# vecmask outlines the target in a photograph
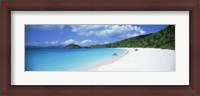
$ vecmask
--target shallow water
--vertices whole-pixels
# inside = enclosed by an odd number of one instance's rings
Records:
[[[126,52],[124,49],[112,48],[88,48],[74,49],[70,49],[56,48],[58,49],[52,48],[29,48],[31,49],[26,49],[25,54],[25,71],[63,71],[72,70],[78,68],[82,68],[92,65],[90,64],[95,64],[95,62],[104,61],[109,59],[107,58],[112,58],[113,53],[118,53],[116,54],[121,55],[125,53]]]

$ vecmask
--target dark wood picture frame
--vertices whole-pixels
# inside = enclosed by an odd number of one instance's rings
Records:
[[[33,95],[48,96],[54,96],[67,95],[72,96],[79,95],[86,96],[84,95],[101,96],[111,95],[113,96],[117,95],[117,96],[121,95],[126,96],[200,96],[200,80],[199,75],[200,71],[199,62],[199,31],[200,27],[199,20],[199,0],[9,0],[5,0],[1,2],[1,21],[0,19],[1,24],[0,29],[1,29],[0,34],[0,48],[1,52],[0,59],[1,69],[0,73],[1,77],[1,95],[6,96],[28,96]],[[27,85],[11,85],[11,47],[12,49],[11,42],[11,11],[18,11],[16,10],[23,11],[61,11],[59,10],[68,11],[189,11],[190,21],[190,41],[189,39],[190,45],[190,69],[189,73],[190,83],[189,85],[128,85],[33,85],[35,86]]]

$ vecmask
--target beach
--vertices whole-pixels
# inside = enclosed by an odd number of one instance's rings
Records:
[[[83,71],[90,72],[101,71],[105,72],[110,71],[114,72],[115,71],[136,71],[143,72],[149,71],[153,72],[158,71],[164,72],[171,71],[175,71],[175,51],[173,50],[164,49],[148,48],[99,48],[95,49],[27,49],[26,52],[26,71],[47,71],[51,70],[58,71]],[[73,59],[78,57],[78,59],[76,60]],[[40,58],[37,57],[40,56]]]
[[[136,71],[143,72],[150,71],[154,72],[157,71],[162,72],[175,71],[175,50],[162,49],[150,48],[121,48],[127,50],[127,54],[126,52],[125,55],[118,59],[112,62],[106,63],[108,64],[102,64],[102,66],[98,66],[98,68],[95,68],[97,72],[98,71]]]

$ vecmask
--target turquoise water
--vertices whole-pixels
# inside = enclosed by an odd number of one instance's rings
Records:
[[[25,71],[63,71],[72,70],[78,68],[82,68],[92,65],[90,64],[95,64],[95,62],[106,60],[108,59],[106,58],[112,58],[113,53],[122,54],[126,53],[124,49],[110,48],[92,48],[72,49],[56,49],[51,48],[47,49],[41,48],[42,49],[36,48],[32,48],[30,49],[26,49],[25,54]]]

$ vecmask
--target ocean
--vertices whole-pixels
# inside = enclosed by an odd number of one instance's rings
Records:
[[[73,49],[55,48],[26,48],[25,53],[25,71],[67,71],[69,70],[85,68],[89,66],[92,66],[92,64],[96,64],[96,62],[103,62],[107,60],[111,59],[115,56],[111,56],[114,54],[112,53],[117,53],[118,55],[122,55],[126,53],[126,50],[122,49],[114,48],[87,48]]]

